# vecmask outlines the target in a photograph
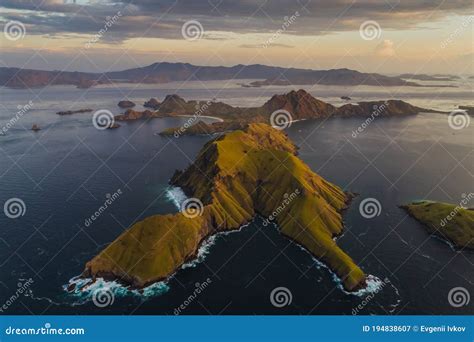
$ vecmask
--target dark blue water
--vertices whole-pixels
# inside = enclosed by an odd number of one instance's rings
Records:
[[[168,180],[175,170],[189,166],[208,137],[183,137],[171,140],[154,134],[164,128],[181,125],[186,119],[157,119],[147,122],[125,123],[117,130],[99,131],[92,126],[91,113],[60,117],[54,112],[74,108],[108,109],[118,113],[117,103],[130,89],[94,89],[87,92],[70,88],[62,89],[56,87],[45,90],[27,91],[2,90],[1,126],[14,115],[18,106],[33,101],[34,105],[0,140],[0,205],[11,198],[20,198],[25,204],[25,215],[13,220],[0,214],[0,304],[7,301],[28,278],[34,280],[25,293],[7,304],[6,314],[171,314],[192,295],[197,286],[210,279],[210,284],[181,311],[186,314],[352,314],[357,306],[366,301],[368,295],[357,296],[344,293],[331,273],[304,251],[278,234],[277,227],[263,226],[260,217],[239,232],[219,236],[206,247],[207,257],[178,272],[175,276],[148,295],[124,294],[124,290],[115,288],[114,303],[103,308],[95,306],[90,297],[68,294],[62,287],[82,272],[86,262],[135,222],[151,215],[177,211],[167,194]],[[473,303],[456,309],[448,303],[448,292],[455,287],[463,287],[474,294],[473,252],[455,251],[444,242],[429,235],[422,226],[397,206],[420,198],[459,203],[463,194],[473,192],[474,148],[473,125],[461,130],[451,130],[444,115],[422,114],[411,118],[377,120],[355,139],[350,134],[361,122],[357,119],[297,122],[288,129],[288,134],[300,147],[300,157],[322,176],[348,190],[359,194],[345,214],[346,231],[337,241],[365,272],[388,282],[359,310],[361,314],[473,314]],[[184,91],[187,98],[203,98],[215,97],[241,103],[256,103],[256,95],[240,89],[232,88],[216,91],[189,89]],[[359,203],[370,196],[381,203],[381,214],[371,220],[361,217]],[[286,287],[292,294],[292,303],[280,309],[270,303],[270,293],[277,287]],[[122,193],[98,219],[87,227],[84,221],[98,209],[108,197],[120,189]],[[140,103],[151,96],[162,98],[170,89],[137,89],[130,97]],[[35,122],[44,128],[35,134],[27,129]]]

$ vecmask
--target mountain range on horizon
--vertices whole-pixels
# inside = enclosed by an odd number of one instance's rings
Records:
[[[241,86],[252,87],[271,85],[340,85],[349,86],[362,85],[385,86],[408,86],[421,87],[425,85],[406,80],[401,76],[388,76],[376,73],[366,73],[344,68],[339,69],[319,70],[270,66],[260,64],[246,65],[239,64],[231,67],[221,66],[198,66],[187,63],[158,62],[144,67],[134,68],[118,71],[99,73],[54,70],[50,71],[9,67],[0,67],[0,86],[23,89],[56,85],[74,85],[80,88],[88,88],[95,85],[115,83],[132,83],[155,84],[177,81],[200,80],[200,81],[262,79],[248,85],[244,84]],[[444,85],[450,87],[453,85]]]

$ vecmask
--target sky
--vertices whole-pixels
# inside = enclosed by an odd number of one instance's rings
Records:
[[[385,74],[413,73],[474,75],[474,7],[472,1],[456,0],[443,1],[433,0],[362,0],[358,1],[340,0],[275,0],[269,1],[233,0],[134,0],[125,1],[93,0],[0,0],[0,25],[4,28],[0,39],[0,66],[18,67],[32,69],[100,72],[145,66],[160,61],[192,63],[198,65],[214,65],[259,64],[316,69],[350,68],[364,72],[375,72]]]

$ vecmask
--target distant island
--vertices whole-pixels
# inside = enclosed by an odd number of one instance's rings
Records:
[[[425,81],[453,81],[461,79],[459,78],[461,77],[455,75],[437,74],[433,75],[421,74],[415,74],[405,73],[407,74],[403,74],[396,76],[402,79],[409,79]]]
[[[184,171],[177,171],[170,181],[171,185],[179,187],[189,196],[200,200],[203,204],[202,210],[195,210],[192,218],[182,212],[148,217],[129,228],[99,254],[86,264],[82,277],[102,277],[109,280],[118,280],[135,288],[141,288],[171,276],[186,262],[195,258],[199,247],[206,238],[216,233],[236,230],[253,219],[257,215],[263,216],[267,221],[277,223],[281,234],[294,241],[319,259],[325,262],[342,281],[344,288],[350,292],[366,287],[366,275],[336,243],[334,237],[342,233],[343,229],[342,211],[346,208],[352,196],[314,173],[296,154],[297,148],[284,133],[265,124],[249,124],[245,130],[237,130],[210,141],[203,147],[193,164]]]
[[[186,81],[197,80],[202,81],[260,79],[265,80],[254,82],[246,86],[283,85],[293,84],[298,85],[339,85],[348,86],[361,85],[384,86],[425,86],[414,82],[407,81],[399,77],[387,76],[375,73],[364,73],[348,69],[314,70],[306,69],[275,67],[258,64],[250,65],[236,65],[231,67],[217,66],[198,66],[187,63],[178,63],[158,62],[145,67],[128,69],[120,71],[97,73],[62,71],[56,70],[52,71],[6,67],[0,67],[0,86],[22,89],[55,85],[74,85],[79,88],[87,88],[102,84],[119,83],[132,83],[153,84],[166,83],[176,81]]]
[[[130,109],[114,118],[118,121],[127,121],[152,118],[180,116],[190,116],[192,125],[183,131],[180,127],[167,129],[159,134],[166,135],[175,135],[179,130],[180,134],[188,135],[199,134],[210,134],[244,128],[247,124],[260,122],[269,124],[271,115],[276,111],[286,111],[289,119],[293,121],[311,119],[318,119],[332,117],[353,117],[368,118],[396,116],[404,117],[417,114],[421,112],[430,112],[443,113],[438,111],[417,107],[400,100],[377,101],[361,102],[354,104],[350,103],[337,107],[315,98],[302,89],[281,95],[275,95],[260,107],[234,107],[222,102],[208,101],[188,101],[177,95],[167,95],[161,104],[153,98],[156,110],[137,111]],[[206,117],[213,117],[220,121],[207,124],[199,119]]]
[[[92,109],[81,109],[77,110],[72,110],[64,111],[60,111],[55,114],[57,114],[61,116],[76,114],[81,113],[85,113],[92,112]]]
[[[457,206],[452,204],[428,201],[422,201],[402,206],[409,214],[423,224],[429,232],[448,241],[458,248],[474,249],[474,209],[466,209],[459,205]]]

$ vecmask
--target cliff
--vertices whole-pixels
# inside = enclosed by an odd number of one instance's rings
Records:
[[[342,233],[343,223],[341,213],[350,199],[339,187],[328,182],[310,170],[308,166],[296,156],[296,147],[285,134],[265,124],[251,124],[244,130],[237,130],[207,143],[203,148],[192,165],[183,172],[176,172],[171,181],[173,185],[181,187],[189,197],[198,198],[204,206],[193,219],[182,213],[151,216],[137,223],[127,230],[98,255],[86,264],[84,276],[101,277],[120,280],[136,287],[142,287],[157,281],[165,279],[175,272],[187,261],[194,258],[203,239],[218,232],[237,229],[258,214],[273,220],[278,225],[280,233],[302,246],[316,257],[325,262],[342,280],[346,290],[355,290],[365,286],[365,274],[332,238]]]

